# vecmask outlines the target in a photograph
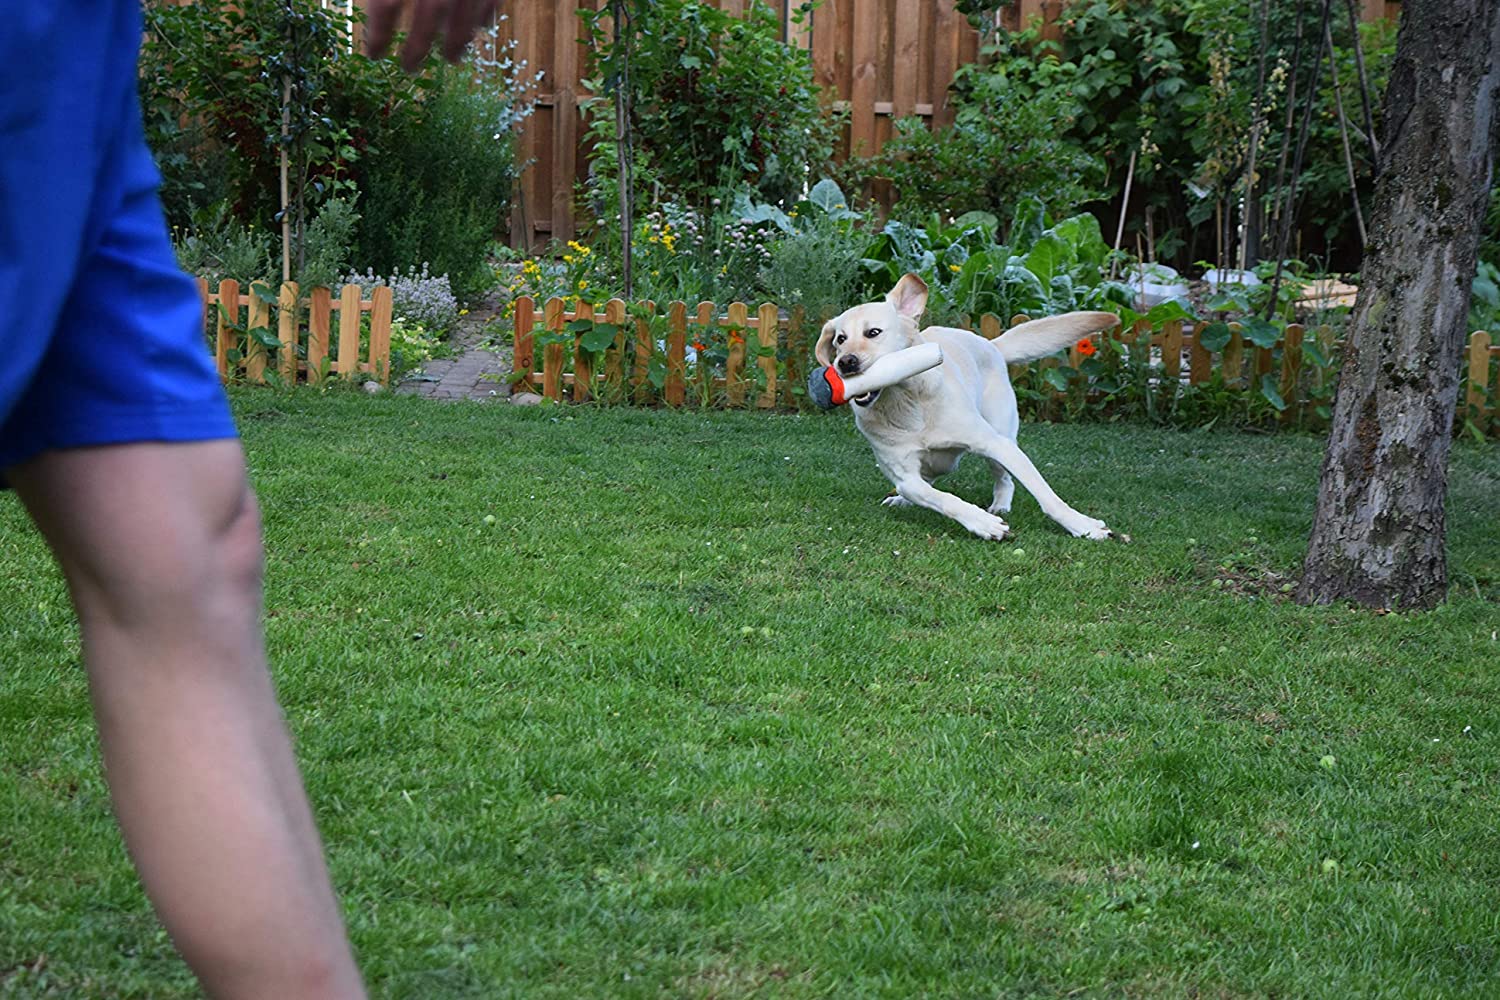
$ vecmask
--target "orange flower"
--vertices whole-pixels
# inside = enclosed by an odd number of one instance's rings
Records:
[[[701,352],[706,350],[706,346],[702,343],[697,341],[692,342],[692,347],[697,351]]]
[[[1097,348],[1091,339],[1083,339],[1077,343],[1076,349],[1079,354],[1084,357],[1089,357],[1096,353]]]

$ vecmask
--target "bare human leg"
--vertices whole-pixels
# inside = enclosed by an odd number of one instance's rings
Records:
[[[237,440],[180,443],[143,443],[48,452],[5,472],[63,568],[80,619],[85,660],[115,813],[148,895],[179,950],[211,996],[218,998],[358,998],[364,995],[265,661],[260,619],[262,555],[258,512]]]

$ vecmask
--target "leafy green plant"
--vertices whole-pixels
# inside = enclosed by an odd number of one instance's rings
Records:
[[[867,295],[884,294],[907,270],[919,274],[930,286],[926,323],[960,326],[987,312],[1005,318],[1018,314],[1037,316],[1084,308],[1111,308],[1130,299],[1125,286],[1105,280],[1108,250],[1094,216],[1082,213],[1043,229],[1044,214],[1039,202],[1023,202],[1010,226],[1011,243],[995,243],[996,218],[986,213],[971,213],[949,223],[934,215],[923,228],[893,221],[876,237],[864,262]]]
[[[714,196],[748,184],[761,200],[774,201],[795,197],[809,171],[820,173],[832,154],[834,129],[820,102],[808,53],[782,42],[780,20],[766,3],[756,0],[740,18],[701,0],[627,0],[627,30],[616,35],[609,21],[610,6],[579,11],[588,29],[594,79],[588,83],[596,97],[582,102],[597,152],[591,192],[597,214],[607,219],[615,212],[617,166],[614,162],[615,114],[609,95],[629,77],[630,129],[638,190],[656,192],[655,201],[676,200],[706,213]],[[803,19],[811,5],[802,5],[793,16]]]
[[[335,198],[324,202],[308,227],[305,239],[304,263],[295,278],[300,288],[337,285],[349,267],[355,234],[361,217],[352,198]]]
[[[280,269],[273,268],[272,234],[241,222],[230,214],[226,205],[220,203],[198,210],[188,228],[174,230],[173,239],[178,264],[187,273],[204,278],[214,286],[226,278],[242,282],[267,279]]]
[[[871,237],[857,226],[862,217],[848,207],[843,191],[832,180],[824,179],[812,188],[807,196],[787,216],[793,227],[771,246],[769,260],[761,270],[760,284],[769,299],[786,308],[803,307],[809,315],[820,316],[840,311],[853,303],[861,283],[861,271]]]
[[[872,159],[851,161],[840,173],[851,183],[863,188],[876,181],[890,182],[896,194],[895,216],[909,220],[937,212],[955,216],[978,210],[1009,219],[1023,199],[1036,199],[1053,212],[1064,213],[1096,197],[1103,174],[1100,162],[1066,137],[1068,128],[1084,110],[1066,87],[1038,88],[1018,85],[1001,62],[960,67],[953,84],[956,108],[954,124],[935,133],[918,117],[898,119],[895,136]]]

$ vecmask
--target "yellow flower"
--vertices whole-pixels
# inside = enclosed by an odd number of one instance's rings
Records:
[[[575,262],[575,258],[571,255],[564,255],[563,257],[564,263],[571,264]]]
[[[464,309],[460,309],[459,314],[460,316],[467,315],[470,311],[466,308]]]
[[[957,273],[961,271],[961,267],[956,264],[950,264],[949,268],[951,272]]]
[[[578,283],[578,287],[580,291],[588,289],[588,282],[584,280],[580,280]]]

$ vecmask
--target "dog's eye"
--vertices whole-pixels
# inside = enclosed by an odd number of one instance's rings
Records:
[[[865,336],[868,338],[874,338],[881,334],[882,330],[879,328],[870,328],[865,331]]]
[[[846,335],[842,334],[836,335],[835,342],[834,340],[835,345],[842,345],[846,339]]]

